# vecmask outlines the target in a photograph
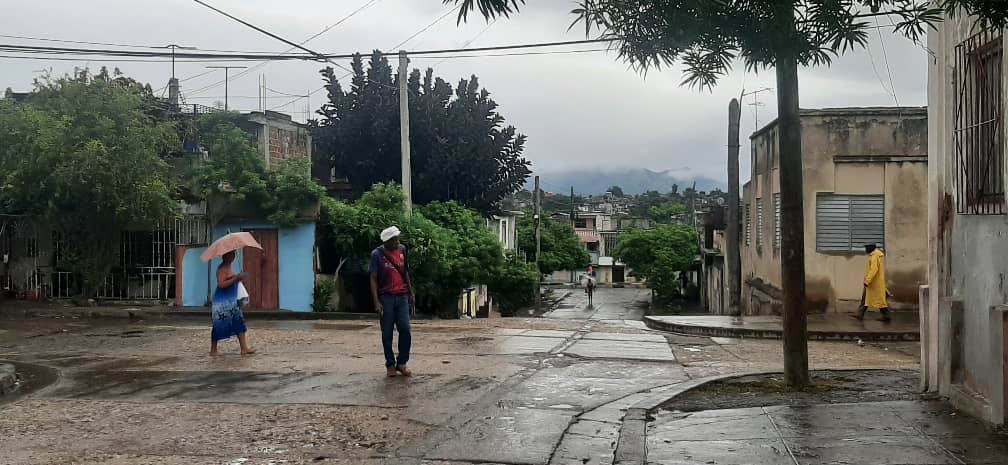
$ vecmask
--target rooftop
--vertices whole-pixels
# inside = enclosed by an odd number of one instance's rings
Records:
[[[838,107],[836,108],[806,109],[800,109],[799,113],[801,117],[841,117],[846,116],[850,117],[863,116],[896,116],[927,117],[927,107]],[[755,138],[772,129],[778,125],[778,119],[774,119],[766,125],[752,133],[750,139]]]

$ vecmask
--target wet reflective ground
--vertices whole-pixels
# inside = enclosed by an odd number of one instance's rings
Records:
[[[801,407],[772,407],[706,411],[693,413],[664,413],[649,424],[647,438],[649,462],[665,464],[816,464],[1008,464],[1008,436],[989,432],[978,422],[955,412],[942,402],[901,401],[897,402],[821,405]]]
[[[704,376],[776,368],[781,365],[779,341],[724,340],[670,335],[648,331],[639,320],[647,290],[597,289],[593,308],[576,292],[545,318],[414,322],[413,379],[385,377],[377,325],[373,322],[250,321],[249,341],[260,353],[250,357],[238,356],[236,342],[223,343],[224,358],[208,358],[209,329],[202,319],[139,321],[56,319],[0,320],[0,359],[49,367],[57,373],[53,383],[23,397],[0,400],[0,464],[119,464],[478,463],[540,464],[551,463],[605,463],[611,460],[623,410],[640,392]],[[864,346],[838,343],[816,343],[811,346],[813,367],[915,368],[915,345]],[[699,431],[691,440],[712,438]]]

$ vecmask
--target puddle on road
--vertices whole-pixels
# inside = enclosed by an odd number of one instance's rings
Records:
[[[0,396],[0,405],[23,397],[55,383],[58,378],[58,374],[57,370],[46,366],[6,360],[0,360],[0,362],[13,364],[20,384],[17,390],[13,393],[6,396]]]

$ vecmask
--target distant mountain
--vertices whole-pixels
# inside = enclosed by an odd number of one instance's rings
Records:
[[[702,176],[691,176],[688,170],[659,172],[646,169],[591,169],[544,173],[540,174],[542,189],[548,192],[568,193],[572,185],[577,194],[584,195],[603,194],[608,187],[615,185],[621,187],[626,194],[633,195],[653,190],[665,193],[671,191],[674,185],[678,185],[680,193],[696,181],[696,188],[701,191],[707,191],[718,188],[726,191],[726,183]]]

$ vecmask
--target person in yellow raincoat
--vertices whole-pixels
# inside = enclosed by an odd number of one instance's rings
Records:
[[[863,284],[863,295],[860,308],[854,317],[859,320],[863,319],[868,307],[877,308],[881,313],[880,321],[891,321],[890,313],[887,300],[887,288],[885,268],[885,253],[874,244],[866,244],[865,249],[868,259]]]

